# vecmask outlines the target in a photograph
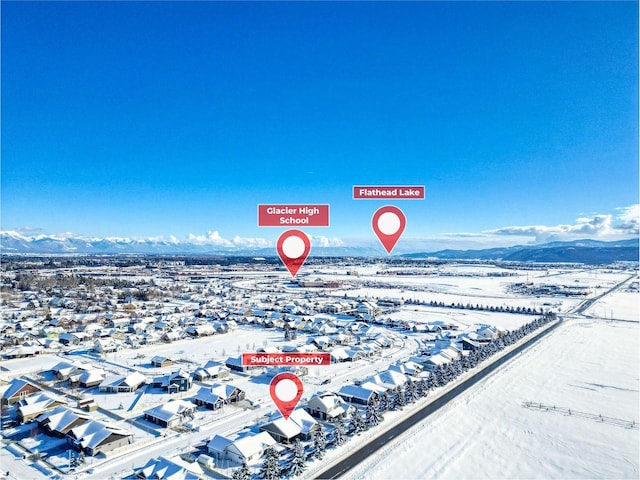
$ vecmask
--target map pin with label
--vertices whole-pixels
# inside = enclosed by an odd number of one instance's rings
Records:
[[[301,380],[296,375],[286,372],[277,375],[273,378],[270,384],[270,395],[283,417],[287,420],[297,405],[303,393],[303,385]]]
[[[289,271],[294,278],[298,271],[303,264],[310,252],[311,248],[310,240],[305,233],[299,230],[289,230],[280,235],[277,242],[277,251],[282,261]]]
[[[406,225],[406,217],[400,209],[394,206],[384,206],[377,210],[372,217],[372,227],[374,232],[380,240],[386,251],[390,254],[403,232]]]

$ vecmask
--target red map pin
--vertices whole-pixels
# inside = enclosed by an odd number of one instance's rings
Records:
[[[292,276],[295,277],[298,271],[303,264],[310,252],[311,248],[310,240],[305,233],[299,230],[289,230],[280,235],[277,242],[277,250],[278,254]]]
[[[400,209],[394,206],[383,206],[374,213],[372,220],[372,226],[373,230],[383,245],[386,251],[390,254],[403,232],[406,225],[406,217]]]
[[[286,372],[277,375],[273,378],[270,384],[270,395],[279,410],[284,418],[287,420],[297,405],[303,393],[303,385],[301,380],[296,375]]]

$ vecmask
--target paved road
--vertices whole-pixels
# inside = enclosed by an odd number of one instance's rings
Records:
[[[562,321],[561,317],[559,322],[528,340],[490,365],[471,376],[433,402],[427,405],[384,433],[373,441],[352,452],[350,456],[317,475],[317,478],[326,479],[331,479],[339,477],[366,459],[375,452],[388,444],[392,440],[445,405],[458,395],[471,387],[512,358],[559,326]]]
[[[583,315],[586,317],[591,317],[583,313],[599,300],[617,290],[627,283],[631,281],[637,275],[633,274],[626,279],[620,282],[608,290],[597,296],[586,300],[577,307],[573,313],[579,315]]]

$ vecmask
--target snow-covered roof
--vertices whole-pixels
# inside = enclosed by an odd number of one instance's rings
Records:
[[[378,386],[375,390],[371,388],[367,388],[363,386],[355,385],[345,385],[339,390],[338,395],[345,397],[356,398],[368,401],[371,397],[376,391],[380,391]]]
[[[41,389],[30,382],[21,378],[17,378],[12,380],[1,394],[1,398],[7,399],[11,398],[16,394],[23,388],[28,385],[34,388],[39,391]]]
[[[209,452],[216,452],[220,453],[224,452],[228,445],[232,444],[234,442],[230,439],[217,434],[207,443],[207,448]]]
[[[64,432],[68,427],[79,419],[84,419],[85,421],[89,419],[89,417],[85,415],[64,406],[60,406],[39,416],[36,420],[39,424],[46,424],[50,431],[55,431]]]
[[[192,397],[195,400],[199,400],[208,403],[214,404],[218,402],[223,400],[219,395],[212,393],[211,388],[203,387]]]
[[[233,393],[238,387],[228,384],[214,384],[211,388],[211,393],[216,395],[225,400],[229,399]]]
[[[189,401],[181,400],[173,400],[155,407],[145,412],[147,414],[156,418],[167,421],[174,417],[176,415],[183,415],[195,411],[197,407],[195,404]]]
[[[76,439],[76,442],[80,444],[84,448],[94,449],[99,446],[112,435],[125,436],[133,436],[133,433],[127,431],[117,426],[94,420],[89,420],[71,429],[69,435]]]
[[[256,454],[261,452],[268,447],[277,444],[276,440],[267,432],[263,431],[259,433],[245,436],[236,440],[230,445],[227,448],[231,447],[231,445],[237,449],[245,458],[249,458]]]
[[[190,472],[181,466],[164,457],[160,456],[160,457],[150,459],[144,466],[134,470],[138,478],[149,479],[176,480],[196,480],[200,478],[197,474]]]

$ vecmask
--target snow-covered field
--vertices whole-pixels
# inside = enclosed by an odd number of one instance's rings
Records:
[[[590,308],[586,310],[585,314],[594,317],[640,322],[640,296],[638,292],[624,291],[619,290],[607,296],[595,303]]]
[[[600,299],[584,313],[595,319],[569,319],[552,334],[465,393],[349,473],[347,478],[638,478],[639,431],[583,418],[523,408],[522,402],[528,400],[638,422],[639,418],[639,352],[640,310],[638,293],[624,287]],[[427,274],[407,274],[407,267],[396,268],[398,276],[385,264],[364,267],[325,267],[310,276],[321,275],[345,281],[343,289],[327,290],[321,297],[397,298],[491,306],[527,307],[564,312],[575,310],[585,297],[538,297],[514,293],[511,288],[514,282],[588,289],[590,297],[604,293],[631,275],[627,272],[589,269],[512,270],[495,266],[458,264],[432,268]],[[160,344],[110,353],[101,359],[92,353],[65,355],[41,355],[34,358],[2,361],[2,379],[9,379],[24,374],[37,378],[36,372],[46,370],[61,361],[88,361],[114,375],[136,370],[151,378],[183,368],[190,372],[210,360],[224,361],[227,357],[269,346],[281,347],[307,342],[306,333],[287,343],[281,330],[244,326],[226,334]],[[201,428],[184,438],[174,435],[125,456],[96,465],[100,476],[116,476],[146,462],[145,454],[173,455],[214,434],[232,434],[275,410],[268,393],[269,378],[232,374],[227,381],[242,388],[256,408],[252,411],[232,406],[216,412],[200,411],[193,422]],[[303,401],[319,390],[337,391],[341,386],[384,369],[395,360],[411,356],[427,334],[389,330],[385,333],[394,340],[394,347],[373,358],[308,370]],[[459,325],[459,331],[475,331],[474,325],[487,324],[511,331],[536,318],[529,315],[406,304],[397,309],[386,309],[380,317],[417,322],[441,321]],[[190,398],[202,385],[194,384],[190,391],[172,396],[147,387],[130,394],[100,394],[96,388],[86,393],[94,396],[98,404],[126,418],[139,417],[145,410],[175,397]],[[5,448],[0,449],[0,471],[5,464],[26,479],[36,477],[36,471]],[[288,275],[282,274],[282,284],[269,280],[267,288],[280,288],[286,298],[296,299],[314,292],[291,285]],[[234,283],[258,296],[265,295],[260,279],[264,272],[256,272],[255,277]],[[178,362],[166,368],[153,368],[149,361],[156,355],[170,357]],[[38,451],[44,438],[29,438],[23,446]],[[306,471],[310,476],[322,469],[318,460]],[[344,447],[348,449],[367,441],[364,435]],[[136,443],[150,436],[136,432]],[[396,412],[388,414],[388,422],[403,413]],[[637,322],[607,321],[612,318]],[[346,275],[357,269],[358,275]]]
[[[377,275],[360,275],[355,283],[373,282],[374,284],[336,290],[332,292],[337,296],[346,295],[351,298],[398,298],[409,300],[443,302],[447,305],[461,303],[465,306],[467,303],[491,306],[520,307],[559,311],[565,312],[578,305],[585,297],[518,295],[510,291],[510,286],[516,283],[526,283],[537,286],[548,285],[556,285],[571,288],[585,288],[592,296],[600,294],[629,277],[629,273],[604,269],[511,270],[488,266],[466,265],[448,265],[432,275],[390,275],[381,273]],[[354,277],[337,275],[338,279],[354,283]],[[515,276],[486,276],[491,275],[507,274]]]
[[[639,326],[630,323],[595,320],[567,320],[555,332],[505,365],[478,385],[463,394],[444,408],[400,437],[386,448],[347,474],[346,478],[404,478],[639,478],[639,430],[578,417],[523,408],[522,401],[532,401],[570,408],[575,411],[598,414],[638,422],[640,396],[639,359]]]

